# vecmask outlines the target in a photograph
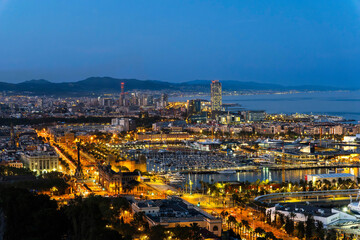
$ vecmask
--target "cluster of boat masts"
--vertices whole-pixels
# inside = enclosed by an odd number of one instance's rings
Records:
[[[180,183],[185,182],[185,178],[178,172],[190,171],[199,172],[203,171],[222,174],[235,174],[240,167],[247,165],[244,160],[248,161],[250,160],[256,164],[260,165],[273,164],[275,163],[274,157],[270,155],[254,156],[256,155],[246,155],[230,156],[223,154],[207,152],[191,152],[181,151],[177,152],[165,151],[157,151],[150,154],[146,154],[147,160],[147,167],[149,172],[155,172],[160,174],[171,183]]]
[[[158,151],[160,152],[145,155],[147,156],[148,171],[153,172],[166,172],[189,171],[199,171],[204,170],[219,171],[220,174],[222,170],[237,169],[239,166],[244,165],[244,160],[249,159],[249,156],[245,155],[229,156],[224,154],[208,152],[162,152]],[[258,157],[257,160],[267,161],[265,157]],[[227,171],[223,173],[227,173]]]

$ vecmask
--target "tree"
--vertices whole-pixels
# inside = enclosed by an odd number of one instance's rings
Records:
[[[321,221],[317,221],[316,224],[316,234],[317,238],[321,240],[325,239],[325,232],[323,223]]]
[[[329,229],[327,232],[326,237],[327,240],[337,240],[337,234],[336,230],[332,229]]]
[[[234,207],[236,202],[237,204],[237,201],[239,198],[237,194],[235,193],[232,194],[232,199],[231,197],[233,204]]]
[[[288,233],[286,234],[292,235],[294,231],[294,223],[292,219],[288,216],[286,217],[285,230]]]
[[[267,223],[271,224],[271,215],[272,211],[270,210],[266,212],[266,221]]]
[[[290,219],[294,221],[295,217],[296,217],[296,213],[292,212],[290,214]]]
[[[238,229],[239,227],[240,235],[242,234],[243,225],[240,221],[239,223],[238,221],[237,225]]]
[[[10,187],[0,187],[0,210],[1,208],[5,217],[6,215],[6,223],[5,227],[4,240],[21,239],[37,239],[41,240],[50,239],[61,239],[64,235],[66,231],[68,222],[63,211],[58,209],[56,201],[50,200],[48,196],[34,194],[25,189],[22,189]]]
[[[224,220],[228,215],[228,212],[223,210],[220,214]]]
[[[265,230],[260,227],[257,227],[255,230],[255,232],[257,236],[258,237],[264,234],[265,232]]]
[[[232,225],[237,222],[235,217],[231,215],[230,215],[227,220],[228,225],[228,229],[232,228]]]
[[[248,229],[249,229],[250,226],[248,221],[246,220],[241,220],[241,221],[243,228]]]
[[[192,233],[189,227],[182,227],[178,224],[173,230],[172,232],[173,232],[175,239],[191,239],[192,237]]]
[[[137,228],[141,227],[147,224],[148,223],[144,220],[145,216],[145,213],[143,212],[137,212],[133,215],[133,219],[132,224],[133,225]]]
[[[284,214],[283,214],[279,212],[278,213],[278,218],[279,226],[280,228],[284,226],[285,222],[285,218]]]
[[[192,238],[190,239],[200,240],[201,238],[200,232],[201,228],[199,227],[198,223],[191,223],[190,225],[190,229],[192,234]]]
[[[297,226],[297,237],[301,239],[303,239],[305,235],[305,227],[304,222],[300,221]]]
[[[265,239],[268,240],[275,240],[276,239],[275,235],[271,232],[266,232],[265,235]]]
[[[123,236],[116,231],[117,230],[106,229],[105,230],[101,232],[97,238],[97,240],[119,240],[123,239]]]
[[[165,232],[165,228],[164,227],[160,225],[155,225],[157,226],[153,226],[150,230],[149,239],[152,240],[160,240],[165,238],[166,236]]]
[[[125,199],[112,199],[99,196],[90,195],[88,198],[84,199],[80,197],[75,198],[75,200],[69,203],[69,205],[64,207],[64,210],[69,221],[69,234],[72,240],[83,240],[81,239],[93,240],[102,239],[107,237],[115,239],[120,236],[120,235],[110,230],[109,228],[118,230],[120,232],[124,235],[135,235],[135,230],[133,226],[126,224],[120,221],[118,213],[122,210],[119,209],[125,209],[129,207],[129,203],[125,203]],[[139,217],[135,219],[141,218]]]
[[[314,231],[316,230],[315,222],[313,216],[310,215],[307,217],[305,231],[305,235],[306,239],[311,239]]]
[[[70,221],[71,225],[70,231],[73,236],[75,240],[87,239],[91,240],[95,240],[98,235],[105,229],[106,222],[103,218],[102,212],[99,207],[99,202],[101,201],[101,197],[90,196],[90,197],[84,200],[81,198],[76,198],[74,202],[65,207],[65,212]]]
[[[130,181],[126,184],[125,184],[123,188],[125,192],[130,192],[134,190],[138,185],[139,187],[140,182],[139,182],[135,180],[132,180]]]

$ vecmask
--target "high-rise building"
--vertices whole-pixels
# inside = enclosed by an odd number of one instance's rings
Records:
[[[122,106],[124,105],[124,84],[126,83],[122,82],[121,83],[121,92],[119,101],[119,105]]]
[[[189,115],[197,114],[201,112],[201,100],[199,99],[195,99],[197,100],[188,100],[187,108],[188,112],[188,116]]]
[[[222,105],[222,86],[219,80],[213,80],[211,84],[211,110],[214,111],[221,111]]]
[[[168,95],[164,93],[162,94],[161,95],[160,102],[160,106],[161,108],[165,108],[167,106],[168,102]]]

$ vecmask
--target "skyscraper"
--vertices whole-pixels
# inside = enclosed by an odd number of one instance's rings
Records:
[[[188,115],[197,114],[201,112],[201,100],[199,99],[195,99],[197,100],[188,100],[188,105],[187,109],[188,111]]]
[[[119,101],[119,105],[122,106],[123,106],[124,102],[124,82],[121,82],[121,92]]]
[[[211,110],[214,111],[221,111],[222,103],[222,86],[219,80],[213,80],[211,84]]]

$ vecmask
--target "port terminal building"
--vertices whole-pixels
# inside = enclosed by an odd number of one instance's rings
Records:
[[[356,179],[355,175],[347,173],[331,173],[327,174],[313,174],[305,175],[305,181],[312,181],[314,185],[317,181],[322,181],[327,180],[331,182],[334,180],[338,181],[339,179],[343,180],[347,180],[349,179],[353,181],[357,180]]]
[[[357,221],[356,216],[350,214],[339,210],[334,208],[333,209],[325,208],[321,208],[314,206],[310,205],[287,203],[289,204],[284,204],[277,204],[273,207],[266,209],[267,213],[271,215],[272,220],[274,220],[276,213],[281,213],[285,216],[289,216],[295,214],[293,218],[295,222],[305,222],[308,216],[313,216],[314,220],[317,221],[322,222],[325,228],[340,222],[346,222]]]

